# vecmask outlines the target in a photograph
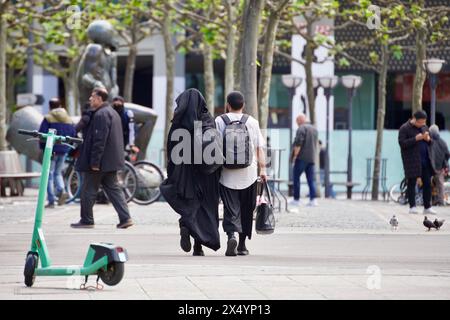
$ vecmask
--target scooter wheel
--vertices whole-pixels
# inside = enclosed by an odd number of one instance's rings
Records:
[[[24,270],[25,284],[27,287],[31,287],[34,283],[35,279],[35,271],[37,266],[38,260],[37,254],[33,254],[31,253],[27,255]]]
[[[105,272],[102,268],[99,272],[100,279],[107,285],[112,286],[116,285],[122,280],[124,273],[124,263],[122,262],[113,262],[109,264],[108,263],[107,269]]]

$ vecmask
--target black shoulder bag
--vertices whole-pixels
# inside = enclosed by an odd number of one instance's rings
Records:
[[[267,195],[268,199],[268,203],[260,203],[257,208],[255,227],[256,233],[261,234],[271,234],[274,232],[275,224],[275,219],[273,211],[273,207],[270,196],[270,192],[268,188],[267,182],[264,181],[259,194],[260,200],[265,188]]]

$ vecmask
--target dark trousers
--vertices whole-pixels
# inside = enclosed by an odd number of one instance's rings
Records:
[[[430,164],[422,165],[422,174],[421,178],[423,183],[422,189],[423,195],[423,200],[425,209],[431,208],[431,185],[432,169]],[[417,178],[409,178],[407,187],[408,199],[409,204],[411,208],[416,206],[416,190]]]
[[[250,187],[240,190],[230,189],[220,184],[219,189],[220,195],[224,205],[223,228],[226,233],[235,232],[241,233],[245,235],[250,239],[251,239],[253,220],[253,214],[256,206],[257,188],[257,182],[255,181]]]
[[[294,200],[300,200],[300,178],[302,173],[305,172],[309,189],[309,194],[310,200],[313,200],[316,196],[315,180],[314,175],[315,167],[314,163],[308,163],[300,159],[296,159],[293,170],[293,184]]]
[[[119,216],[120,223],[124,222],[131,218],[124,195],[123,190],[120,188],[117,177],[117,172],[84,172],[82,175],[81,202],[81,223],[94,224],[93,209],[96,199],[98,190],[101,185]]]

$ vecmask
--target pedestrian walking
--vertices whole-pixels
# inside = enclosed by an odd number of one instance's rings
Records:
[[[58,197],[58,205],[64,205],[68,198],[62,173],[65,160],[70,149],[70,147],[62,144],[54,144],[51,162],[47,189],[48,203],[45,207],[48,208],[54,208],[56,199]],[[57,135],[76,137],[75,129],[72,120],[65,109],[63,108],[59,99],[57,98],[52,98],[49,102],[49,112],[44,118],[40,125],[39,132],[47,133],[51,129],[55,129]],[[45,143],[40,143],[40,147],[43,151],[45,147]]]
[[[112,101],[112,105],[113,107],[119,115],[121,119],[122,123],[123,135],[123,143],[126,150],[130,150],[136,153],[140,151],[135,145],[135,129],[134,112],[130,109],[125,108],[125,102],[124,98],[120,96],[115,96]]]
[[[424,214],[437,214],[431,206],[431,178],[434,173],[430,158],[429,146],[433,143],[427,125],[426,127],[427,113],[421,110],[414,113],[413,118],[409,120],[399,128],[398,141],[401,149],[401,153],[405,175],[407,182],[407,191],[409,206],[410,206],[409,213],[414,214],[418,213],[415,196],[416,192],[417,178],[421,178],[423,185]]]
[[[196,141],[195,130],[197,124],[201,129],[200,135],[209,130],[215,130],[214,118],[208,111],[205,99],[197,89],[189,89],[177,96],[175,110],[167,140],[167,159],[168,163],[167,170],[168,177],[160,186],[161,192],[167,202],[180,216],[179,223],[181,239],[180,246],[186,252],[191,252],[191,236],[194,240],[193,256],[204,256],[203,245],[215,251],[220,248],[218,204],[219,205],[219,182],[221,164],[204,165],[204,161],[195,164],[194,144],[191,142]],[[183,136],[182,141],[178,141],[178,135]]]
[[[244,113],[245,104],[244,97],[240,92],[235,91],[227,95],[226,113],[216,118],[217,129],[223,138],[225,163],[221,173],[219,188],[224,207],[223,228],[228,237],[226,256],[248,255],[249,251],[246,247],[246,238],[251,239],[253,219],[253,215],[256,205],[258,169],[259,167],[259,174],[264,183],[266,182],[266,169],[264,153],[264,139],[261,132],[258,121],[249,115]],[[239,233],[239,244],[236,239],[236,233]]]
[[[294,191],[293,200],[291,204],[296,206],[300,205],[300,180],[301,176],[305,171],[309,190],[309,206],[317,206],[315,178],[315,161],[317,153],[318,141],[318,132],[316,128],[306,121],[306,116],[302,113],[298,115],[296,120],[298,127],[293,145],[293,151],[291,156],[291,160],[293,164],[293,185]]]
[[[90,105],[93,110],[90,118],[83,128],[84,140],[80,150],[80,155],[76,163],[76,170],[82,173],[81,200],[80,222],[71,224],[72,228],[94,228],[94,222],[93,209],[98,191],[101,185],[119,216],[119,223],[116,228],[127,228],[133,225],[125,199],[123,192],[118,184],[117,171],[123,169],[124,165],[123,142],[123,137],[121,120],[117,113],[107,102],[108,96],[108,92],[103,88],[97,88],[93,90],[89,99]]]
[[[444,198],[444,187],[445,177],[448,173],[449,165],[448,161],[450,157],[450,154],[447,143],[440,137],[439,128],[437,125],[431,125],[429,131],[430,129],[430,135],[433,142],[430,147],[430,152],[431,164],[434,170],[435,174],[433,178],[437,191],[437,199],[436,204],[441,206],[445,205]]]

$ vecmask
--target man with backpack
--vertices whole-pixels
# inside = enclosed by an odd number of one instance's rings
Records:
[[[140,151],[135,145],[135,130],[134,125],[135,127],[134,115],[133,111],[125,108],[124,104],[125,102],[124,98],[120,96],[115,96],[112,101],[112,107],[116,110],[120,117],[122,122],[122,125],[124,141],[123,143],[125,148],[131,150],[136,153]]]
[[[223,228],[228,237],[226,256],[247,255],[250,254],[245,245],[246,238],[251,239],[253,215],[256,206],[258,165],[261,179],[265,182],[266,176],[264,154],[264,140],[257,120],[243,112],[245,105],[243,94],[236,91],[230,93],[227,97],[226,109],[227,113],[216,118],[216,126],[223,139],[223,153],[225,160],[219,183],[219,190],[224,206]],[[239,245],[236,239],[235,233],[239,233]]]

